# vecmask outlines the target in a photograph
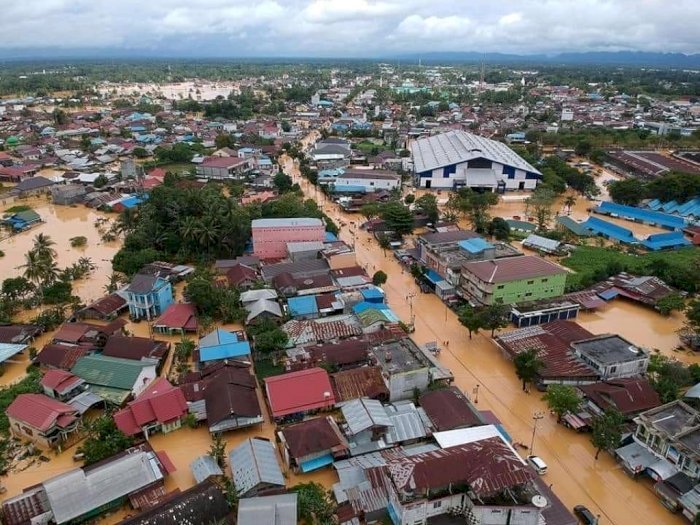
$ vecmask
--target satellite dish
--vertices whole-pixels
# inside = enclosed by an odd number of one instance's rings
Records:
[[[540,495],[537,495],[533,496],[531,501],[534,506],[541,509],[546,507],[548,503],[546,498],[544,496]]]

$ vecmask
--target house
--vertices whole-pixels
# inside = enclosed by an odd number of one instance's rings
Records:
[[[320,319],[297,320],[293,319],[284,324],[282,328],[288,336],[288,347],[334,341],[363,335],[362,326],[356,316],[347,314],[324,317]]]
[[[44,394],[59,401],[66,402],[84,391],[86,387],[84,380],[64,370],[58,369],[53,369],[46,372],[42,377],[40,383]]]
[[[600,335],[593,338],[571,342],[571,346],[576,356],[594,369],[602,380],[639,376],[645,374],[649,363],[649,352],[634,345],[619,335]]]
[[[236,334],[219,328],[214,330],[205,336],[199,339],[198,349],[199,363],[206,364],[216,361],[231,359],[239,359],[245,361],[250,361],[250,356],[251,352],[250,343],[244,339],[245,333]]]
[[[336,193],[371,193],[376,191],[385,190],[389,191],[401,187],[401,177],[394,172],[377,170],[349,170],[336,177],[331,190]]]
[[[455,130],[415,140],[409,147],[412,155],[416,187],[425,188],[448,189],[466,187],[481,191],[534,190],[542,176],[540,172],[503,143],[460,130]]]
[[[206,421],[211,433],[224,432],[259,424],[264,422],[263,412],[258,400],[255,378],[251,375],[250,365],[239,361],[221,361],[208,366],[201,371],[188,374],[184,384],[180,385],[188,404],[190,413],[194,414],[197,421]]]
[[[587,385],[582,385],[578,387],[583,394],[589,409],[598,415],[609,409],[615,409],[629,420],[640,413],[661,405],[661,402],[657,393],[646,378],[632,378],[612,379]]]
[[[212,477],[216,478],[220,478],[224,476],[224,472],[218,464],[215,458],[209,455],[202,455],[194,459],[190,465],[191,470],[196,482],[201,483]]]
[[[159,372],[168,354],[171,344],[165,341],[143,337],[114,335],[109,337],[102,351],[103,356],[120,358],[153,363],[157,365],[157,371]]]
[[[54,335],[52,342],[54,343],[85,346],[90,349],[102,348],[110,336],[122,333],[123,327],[128,323],[122,319],[117,319],[109,324],[104,326],[86,322],[65,322]]]
[[[21,324],[0,324],[0,343],[9,344],[30,345],[35,337],[39,335],[43,332],[43,327],[37,325]]]
[[[201,522],[204,516],[212,523],[226,523],[229,518],[231,511],[225,494],[221,487],[213,480],[203,480],[192,487],[181,492],[177,491],[169,495],[167,499],[158,505],[151,507],[136,515],[119,522],[120,525],[178,525]],[[256,525],[262,525],[261,521]]]
[[[297,417],[320,410],[332,408],[335,404],[335,398],[328,373],[323,368],[312,368],[265,378],[265,392],[272,415],[275,420],[280,420],[290,417]]]
[[[59,369],[69,371],[79,359],[90,353],[90,348],[85,346],[60,344],[49,344],[44,346],[33,360],[33,363],[38,365],[43,372],[54,369]]]
[[[14,213],[4,217],[0,220],[0,224],[6,226],[16,232],[24,231],[43,221],[42,220],[39,214],[32,210],[27,210]]]
[[[249,159],[234,157],[205,157],[203,161],[196,166],[196,173],[198,177],[217,180],[239,180],[245,177],[247,173],[251,170],[251,164]]]
[[[559,241],[534,234],[531,234],[520,243],[525,247],[546,254],[555,254],[561,251],[563,244]]]
[[[297,493],[290,493],[286,494],[241,499],[238,506],[237,525],[295,525],[298,523],[297,500]]]
[[[82,378],[89,385],[90,390],[112,404],[120,405],[131,396],[137,396],[144,391],[157,375],[155,365],[151,363],[97,355],[87,355],[77,360],[70,373]]]
[[[171,304],[159,318],[154,321],[153,326],[154,331],[169,334],[178,333],[183,334],[187,332],[196,332],[198,325],[196,315],[196,310],[195,306],[189,303],[180,303],[176,304]]]
[[[288,350],[285,365],[288,370],[297,370],[322,365],[326,365],[339,370],[352,368],[366,364],[369,357],[369,342],[364,339],[347,339],[333,343],[325,343],[315,344]]]
[[[58,525],[83,522],[94,518],[110,510],[121,506],[128,499],[133,505],[138,501],[136,497],[146,491],[155,499],[158,495],[165,496],[163,485],[165,476],[173,469],[172,464],[164,452],[157,453],[146,447],[134,447],[94,465],[83,468],[77,468],[50,478],[25,490],[22,494],[5,500],[3,504],[3,514],[15,523],[54,523]]]
[[[120,315],[124,310],[128,308],[127,299],[116,293],[112,293],[95,301],[78,311],[75,316],[79,319],[97,319],[111,321]]]
[[[173,303],[173,291],[171,283],[167,279],[146,274],[137,274],[125,290],[130,315],[132,319],[145,319],[149,321],[158,317]]]
[[[331,381],[336,398],[337,404],[355,399],[365,397],[371,399],[376,399],[382,402],[388,402],[389,398],[389,391],[382,374],[382,369],[377,366],[364,366],[362,367],[339,371],[331,374]]]
[[[489,305],[501,300],[504,304],[511,304],[524,301],[530,301],[564,295],[567,271],[558,265],[536,256],[529,256],[525,255],[486,261],[463,263],[460,282],[460,290],[464,297],[477,304]]]
[[[349,451],[347,442],[334,419],[330,415],[305,421],[285,427],[276,434],[280,445],[283,461],[287,468],[299,472],[307,473],[332,464],[335,460],[347,457]]]
[[[541,510],[533,502],[533,498],[539,494],[532,482],[535,474],[502,438],[494,436],[476,440],[447,448],[391,459],[380,473],[387,495],[388,502],[387,509],[395,525],[414,525],[431,523],[440,516],[458,513],[469,523],[477,525],[505,525],[512,523],[527,525],[537,525],[540,521]]]
[[[651,454],[646,464],[641,464],[632,469],[629,464],[625,464],[626,469],[636,473],[644,470],[656,481],[668,478],[680,471],[697,482],[700,478],[700,451],[698,447],[700,440],[700,413],[682,401],[677,400],[641,413],[633,420],[638,425],[633,435],[634,442],[642,447]]]
[[[188,406],[181,390],[171,385],[166,378],[158,377],[149,386],[124,408],[114,413],[113,417],[117,427],[128,436],[143,434],[147,440],[152,433],[168,433],[181,427],[183,419],[188,413]]]
[[[387,435],[394,425],[385,408],[380,401],[367,398],[359,398],[347,402],[342,405],[341,410],[345,422],[341,428],[348,439],[350,454],[354,456],[383,449],[389,447]]]
[[[41,176],[36,176],[22,180],[11,189],[11,194],[12,194],[22,197],[27,197],[37,195],[44,193],[48,193],[52,186],[53,186],[57,183]]]
[[[564,384],[577,385],[594,383],[599,380],[599,373],[588,364],[577,357],[571,347],[571,343],[596,337],[592,333],[572,321],[563,321],[559,320],[543,324],[517,329],[510,332],[500,334],[494,338],[494,342],[502,351],[505,357],[512,359],[521,352],[530,349],[536,349],[544,366],[539,372],[535,381],[536,385],[544,389],[549,384]]]
[[[461,390],[454,386],[447,388],[424,392],[419,399],[419,404],[424,411],[436,431],[444,431],[479,426],[485,424],[479,412]]]
[[[80,424],[80,416],[75,408],[65,403],[42,394],[23,393],[17,396],[11,404],[6,409],[10,433],[15,437],[29,440],[33,443],[42,447],[51,448],[58,447],[76,433]]]
[[[393,402],[406,399],[412,399],[416,391],[425,391],[431,382],[431,372],[432,364],[422,350],[410,338],[404,338],[399,340],[386,342],[371,349],[372,359],[382,370],[384,379],[389,392],[389,400]]]
[[[279,493],[285,491],[285,480],[278,462],[275,445],[267,439],[255,437],[247,439],[233,449],[229,454],[229,463],[232,474],[232,479],[240,497],[245,498]]]
[[[258,280],[257,272],[251,267],[241,264],[236,264],[227,270],[225,273],[226,282],[231,286],[238,288],[240,290],[248,290],[256,284]]]
[[[251,224],[253,248],[253,254],[261,259],[284,259],[287,255],[287,242],[303,242],[314,241],[323,242],[325,238],[325,227],[322,219],[312,218],[276,218],[272,219],[254,219]]]

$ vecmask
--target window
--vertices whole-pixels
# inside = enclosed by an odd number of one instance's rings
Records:
[[[532,294],[531,292],[527,292],[529,293],[525,293],[525,297],[529,297],[533,295]]]
[[[548,282],[548,278],[544,278],[542,279],[541,280],[542,283]]]
[[[614,366],[610,367],[610,373],[615,373],[617,370],[617,366]]]
[[[527,281],[527,284],[530,285],[534,284],[534,280],[529,280],[531,281]]]
[[[433,508],[436,509],[440,508],[442,505],[442,501],[440,500],[433,503]]]
[[[503,289],[504,287],[504,285],[499,285],[498,284],[497,289]]]

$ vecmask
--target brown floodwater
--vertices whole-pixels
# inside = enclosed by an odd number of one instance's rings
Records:
[[[358,262],[371,272],[381,269],[390,277],[384,287],[389,305],[403,320],[408,321],[411,315],[408,295],[416,295],[412,300],[416,331],[414,337],[418,343],[450,341],[449,347],[444,347],[438,359],[453,372],[456,384],[476,402],[479,409],[493,411],[502,422],[515,441],[530,443],[533,429],[532,415],[539,410],[548,415],[538,423],[534,451],[550,465],[545,480],[568,507],[582,503],[601,516],[601,524],[636,525],[683,524],[683,517],[669,513],[655,496],[650,483],[630,479],[608,453],[602,453],[597,461],[588,435],[574,432],[556,423],[556,418],[550,415],[539,393],[523,394],[511,362],[503,357],[487,333],[479,333],[470,340],[465,329],[457,320],[455,315],[433,294],[422,294],[417,288],[410,274],[402,269],[390,254],[385,256],[367,232],[355,229],[354,235]],[[683,321],[677,317],[665,318],[641,307],[616,301],[599,312],[582,316],[581,323],[593,331],[620,333],[639,345],[658,348],[670,353],[677,342],[675,331]],[[343,213],[333,204],[324,204],[324,210],[336,221],[358,221],[358,216]],[[340,237],[352,243],[352,229],[341,228]],[[314,190],[302,179],[302,187],[310,197]],[[681,356],[685,362],[699,362],[696,356]],[[285,167],[299,180],[298,174],[288,162]],[[478,384],[478,401],[474,396]]]

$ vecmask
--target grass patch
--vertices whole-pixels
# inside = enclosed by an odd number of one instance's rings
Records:
[[[162,169],[166,172],[169,172],[179,174],[188,175],[195,166],[195,164],[189,163],[171,163],[167,164],[163,164],[158,166],[158,168]]]
[[[700,276],[697,270],[700,266],[700,248],[690,247],[678,250],[666,251],[636,255],[620,251],[616,248],[606,247],[580,246],[575,249],[572,254],[562,260],[562,264],[574,270],[577,274],[567,275],[567,290],[577,290],[589,286],[610,276],[623,271],[638,275],[655,275],[663,279],[671,285],[689,292],[696,292],[700,286]]]
[[[259,380],[262,381],[267,377],[278,375],[284,373],[284,367],[280,364],[274,364],[271,359],[262,359],[254,361],[254,366],[256,375]]]
[[[16,213],[28,211],[32,210],[32,207],[27,205],[18,205],[9,208],[3,213]]]

